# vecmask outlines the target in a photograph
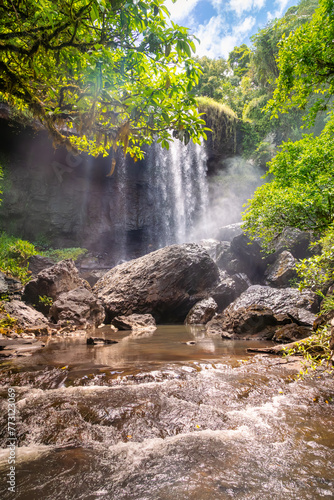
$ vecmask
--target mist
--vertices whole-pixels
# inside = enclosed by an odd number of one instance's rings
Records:
[[[209,201],[207,209],[200,220],[195,225],[191,233],[191,241],[197,241],[204,238],[216,238],[220,227],[235,223],[241,222],[241,213],[244,211],[246,202],[252,197],[256,188],[263,184],[265,180],[261,178],[264,174],[263,170],[251,161],[246,160],[239,156],[224,161],[224,169],[217,174],[208,178],[208,197]]]

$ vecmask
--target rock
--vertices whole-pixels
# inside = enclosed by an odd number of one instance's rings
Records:
[[[285,288],[291,286],[292,280],[297,278],[297,274],[295,268],[296,260],[290,252],[285,250],[277,255],[276,259],[273,263],[269,265],[265,272],[265,284],[271,286],[278,288]]]
[[[36,327],[36,324],[40,328],[48,325],[48,321],[46,317],[41,313],[37,311],[33,308],[23,302],[19,300],[13,300],[9,302],[3,302],[3,307],[8,314],[13,318],[17,319],[17,325],[21,328],[32,327]]]
[[[74,325],[86,326],[88,325],[97,326],[104,322],[105,312],[100,300],[95,297],[92,292],[81,286],[65,293],[60,294],[57,300],[53,304],[50,309],[50,317],[57,323],[64,326],[70,323]]]
[[[302,231],[296,228],[291,227],[287,227],[270,243],[270,249],[277,254],[283,252],[281,251],[287,250],[297,259],[301,259],[312,256],[316,251],[309,248],[309,246],[312,240],[312,233],[308,231]]]
[[[246,273],[248,267],[244,263],[239,260],[231,248],[231,243],[222,241],[219,247],[220,251],[216,259],[216,263],[218,267],[222,270],[226,271],[230,274]]]
[[[219,272],[216,265],[203,248],[195,244],[171,245],[170,246],[117,266],[106,273],[96,284],[93,289],[102,302],[106,310],[108,322],[119,315],[150,313],[160,322],[183,322],[191,307],[198,301],[208,297],[209,291],[219,279]]]
[[[185,324],[205,324],[211,320],[218,308],[218,306],[214,299],[210,297],[210,298],[202,300],[195,304],[189,312],[185,320]]]
[[[28,268],[32,275],[35,276],[37,275],[43,270],[53,266],[55,262],[48,258],[44,256],[40,255],[32,255],[28,260],[29,268]]]
[[[243,272],[254,282],[261,282],[267,265],[260,244],[256,241],[252,241],[244,234],[240,234],[232,239],[230,249],[236,257],[239,262]]]
[[[215,261],[220,254],[224,248],[224,244],[229,242],[222,242],[215,239],[206,239],[199,241],[199,243],[198,244],[204,248],[211,258]]]
[[[151,314],[132,314],[128,316],[118,316],[111,321],[114,327],[118,328],[118,330],[149,330],[156,329],[156,324],[155,320]]]
[[[243,292],[252,284],[246,275],[242,273],[235,274],[231,276],[225,271],[219,270],[220,279],[218,283],[212,291],[211,294],[213,298],[216,302],[218,306],[218,310],[221,311],[227,307],[231,303]]]
[[[300,293],[297,289],[291,288],[277,289],[266,286],[256,285],[252,285],[228,307],[234,310],[244,307],[248,307],[252,305],[261,305],[269,308],[276,314],[280,313],[289,314],[304,326],[308,325],[312,325],[315,319],[315,314],[319,309],[319,298],[314,292],[306,290]]]
[[[66,259],[48,268],[41,271],[36,278],[27,283],[24,289],[23,300],[33,305],[38,309],[46,313],[47,313],[50,307],[40,302],[40,297],[47,297],[56,301],[61,294],[80,287],[90,288],[89,284],[80,278],[78,271],[72,259]]]
[[[117,344],[118,342],[114,340],[107,339],[95,337],[89,337],[86,342],[88,346],[89,345],[108,345]]]
[[[20,296],[22,289],[22,284],[20,281],[13,278],[7,276],[3,273],[0,270],[0,299],[2,295],[3,296],[11,297],[16,298],[20,298]]]
[[[216,316],[212,321],[207,324],[207,332],[209,335],[218,334],[225,338],[256,339],[271,340],[273,337],[278,326],[286,323],[290,323],[291,319],[286,316],[279,315],[275,315],[273,311],[267,307],[259,305],[252,305],[247,307],[242,307],[236,310],[228,308],[221,314]]]
[[[216,237],[217,240],[226,241],[232,241],[233,238],[242,234],[243,233],[242,226],[241,228],[242,224],[240,221],[240,223],[236,223],[232,224],[219,228]]]
[[[303,339],[310,336],[312,328],[305,326],[300,326],[293,324],[288,324],[281,327],[276,330],[274,335],[273,340],[274,341],[282,343],[286,343]]]

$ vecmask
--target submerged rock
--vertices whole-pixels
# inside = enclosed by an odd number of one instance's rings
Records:
[[[219,272],[216,265],[203,248],[195,244],[171,245],[170,246],[117,266],[106,273],[96,284],[93,289],[104,305],[109,323],[115,316],[124,315],[150,313],[159,321],[178,322],[183,321],[191,308],[196,302],[208,297],[209,291],[219,279]]]
[[[151,314],[132,314],[128,316],[118,316],[112,320],[112,325],[120,330],[156,330],[156,324],[155,320]]]
[[[64,293],[79,287],[90,288],[89,284],[80,278],[78,271],[72,259],[66,259],[56,264],[41,271],[36,278],[32,280],[24,287],[23,300],[33,305],[37,308],[47,313],[50,307],[40,302],[40,297],[46,297],[55,300],[63,293]]]
[[[57,323],[64,326],[70,323],[74,325],[85,326],[91,325],[94,326],[99,326],[104,320],[105,316],[105,312],[100,300],[90,291],[83,287],[79,287],[65,293],[62,293],[50,308],[50,317]]]
[[[211,320],[218,308],[218,306],[214,299],[210,297],[210,298],[202,300],[195,304],[189,312],[185,320],[185,324],[205,324]]]
[[[108,345],[117,344],[118,342],[114,340],[96,337],[89,337],[86,342],[88,346],[89,345]]]

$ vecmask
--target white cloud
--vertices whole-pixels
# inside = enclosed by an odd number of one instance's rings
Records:
[[[290,2],[290,0],[276,0],[275,2],[275,6],[276,4],[278,8],[273,12],[267,12],[267,18],[269,21],[276,18],[280,18],[283,14],[285,11],[287,7]]]
[[[222,57],[227,58],[229,54],[234,47],[242,43],[245,35],[252,29],[255,24],[255,18],[251,16],[247,17],[243,21],[232,28],[231,32],[226,34],[226,27],[224,18],[221,16],[217,16],[211,18],[207,24],[200,25],[197,30],[192,30],[196,36],[201,42],[197,47],[197,53],[200,57],[205,55],[211,58],[215,58]]]
[[[229,5],[230,9],[236,12],[239,17],[243,12],[248,12],[252,10],[257,10],[261,9],[264,5],[266,0],[230,0]],[[277,0],[280,1],[286,1],[284,0]],[[217,0],[212,0],[215,1]]]
[[[165,5],[171,14],[171,18],[174,22],[178,22],[186,18],[190,15],[192,11],[200,0],[177,0],[176,3],[173,3],[172,0],[166,0]]]

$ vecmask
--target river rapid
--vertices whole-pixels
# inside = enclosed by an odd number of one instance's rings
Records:
[[[246,347],[265,345],[258,342],[227,341],[208,337],[202,328],[178,326],[160,326],[155,332],[138,334],[123,332],[112,333],[109,327],[97,330],[94,335],[117,340],[119,344],[94,346],[87,345],[85,336],[49,339],[45,348],[32,356],[3,361],[0,366],[1,374],[0,400],[1,408],[0,499],[30,500],[85,499],[127,500],[306,499],[334,499],[334,395],[333,378],[319,373],[313,379],[295,380],[294,376],[299,368],[299,361],[273,356],[247,354]],[[9,457],[8,412],[8,388],[15,389],[15,493],[8,490]]]

